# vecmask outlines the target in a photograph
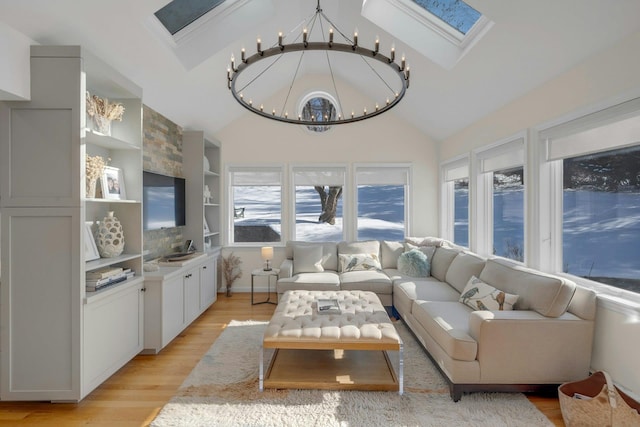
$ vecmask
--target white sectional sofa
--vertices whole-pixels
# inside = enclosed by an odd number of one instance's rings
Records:
[[[289,242],[277,286],[278,294],[290,289],[328,290],[344,289],[373,291],[405,321],[449,382],[453,400],[459,400],[464,392],[481,391],[534,391],[542,389],[554,390],[558,384],[583,378],[589,373],[596,307],[595,294],[564,278],[545,274],[501,258],[485,259],[439,239],[425,238],[399,242],[378,241],[327,243]],[[412,249],[427,253],[430,276],[410,277],[398,268],[400,256]],[[354,257],[364,261],[352,271],[342,271]],[[380,264],[371,268],[365,256],[372,254]]]

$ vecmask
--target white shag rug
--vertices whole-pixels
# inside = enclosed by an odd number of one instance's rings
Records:
[[[151,425],[156,427],[173,426],[326,426],[488,426],[554,426],[551,422],[521,393],[473,393],[463,396],[459,402],[452,402],[446,383],[411,333],[401,321],[394,323],[404,342],[404,369],[405,393],[401,396],[396,392],[339,391],[313,390],[272,390],[258,391],[258,368],[259,346],[267,322],[232,321],[189,375],[170,402],[166,404]]]

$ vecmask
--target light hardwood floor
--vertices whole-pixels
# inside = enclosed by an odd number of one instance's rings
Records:
[[[111,427],[148,425],[172,396],[192,369],[231,320],[270,320],[275,305],[267,304],[251,306],[248,294],[234,294],[231,298],[220,294],[217,302],[157,355],[140,355],[135,358],[79,403],[9,402],[0,402],[0,426],[107,426]],[[530,396],[530,400],[557,426],[564,426],[557,398]],[[257,295],[256,299],[260,300],[266,295]]]

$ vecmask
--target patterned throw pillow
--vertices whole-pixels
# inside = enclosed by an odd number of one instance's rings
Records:
[[[359,271],[376,270],[381,270],[381,265],[377,254],[339,254],[340,268],[341,272]]]
[[[414,248],[400,255],[397,262],[398,270],[404,275],[415,277],[426,277],[430,276],[430,262],[426,254],[418,248]]]
[[[503,292],[483,282],[474,276],[471,276],[460,297],[459,302],[463,303],[475,310],[489,310],[487,311],[513,310],[513,306],[517,301],[519,296]]]

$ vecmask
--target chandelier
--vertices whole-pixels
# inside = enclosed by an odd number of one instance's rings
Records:
[[[315,12],[285,36],[281,31],[278,35],[276,43],[263,50],[261,38],[256,40],[256,53],[248,57],[245,48],[241,50],[240,61],[236,61],[235,54],[231,56],[230,65],[227,70],[227,85],[236,101],[249,111],[263,117],[281,122],[311,127],[320,125],[328,126],[355,122],[375,117],[389,110],[399,103],[409,86],[410,72],[403,54],[400,60],[400,64],[396,63],[395,47],[391,47],[389,57],[380,53],[380,40],[376,37],[374,48],[366,48],[358,45],[358,34],[356,29],[351,39],[338,29],[324,13],[318,0]],[[337,112],[322,115],[304,114],[291,107],[289,98],[295,85],[305,55],[313,51],[323,52],[326,59],[326,64],[337,104]],[[342,105],[335,78],[334,69],[337,65],[337,55],[357,55],[364,63],[364,69],[371,73],[379,83],[381,93],[374,95],[374,101],[357,109],[353,108],[346,112]],[[267,81],[267,71],[283,58],[296,52],[300,52],[297,64],[291,71],[292,77],[290,85],[283,102],[278,102],[279,106],[266,106],[251,96],[253,86],[272,87],[274,82]],[[310,41],[314,28],[322,35],[322,41]],[[292,43],[285,44],[285,38],[295,37]],[[341,37],[344,41],[338,42],[334,40],[334,35]],[[243,79],[239,78],[243,72],[250,76]],[[262,61],[263,68],[253,66]],[[249,68],[255,69],[248,73]],[[254,91],[260,95],[260,90]]]

